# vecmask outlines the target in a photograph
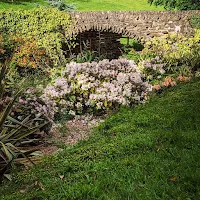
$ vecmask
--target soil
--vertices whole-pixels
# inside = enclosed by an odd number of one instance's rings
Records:
[[[49,155],[55,153],[59,151],[59,147],[65,145],[73,145],[77,143],[78,141],[82,140],[87,139],[91,132],[94,127],[98,126],[98,124],[104,121],[104,119],[109,117],[105,115],[100,117],[97,116],[86,115],[82,116],[78,116],[76,117],[72,120],[66,121],[65,123],[61,124],[55,124],[52,128],[51,132],[50,133],[50,138],[45,139],[45,144],[40,147],[39,147],[41,152],[45,155]]]

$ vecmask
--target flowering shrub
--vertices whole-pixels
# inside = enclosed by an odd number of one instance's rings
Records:
[[[179,33],[166,36],[154,39],[145,43],[145,48],[143,49],[143,53],[155,56],[159,56],[166,63],[168,72],[173,72],[184,75],[189,75],[194,72],[198,70],[200,67],[200,30],[196,30],[195,36],[191,38],[189,38],[185,37]]]
[[[191,80],[191,77],[190,77],[179,75],[177,78],[178,81],[183,82],[187,82]]]
[[[16,104],[15,106],[17,111],[19,110],[18,108],[22,107],[26,108],[26,112],[23,112],[20,116],[20,117],[24,116],[24,117],[31,114],[34,116],[32,117],[40,118],[41,116],[45,119],[49,121],[53,121],[54,115],[53,111],[50,106],[45,104],[41,99],[37,97],[36,89],[32,88],[30,88],[24,92],[22,96],[19,97],[19,104]]]
[[[154,82],[163,78],[163,76],[165,73],[166,72],[164,68],[166,66],[165,62],[164,64],[162,59],[160,59],[157,55],[156,57],[149,60],[144,60],[140,62],[139,63],[138,65],[148,81],[154,81]]]
[[[177,84],[175,80],[171,76],[167,76],[164,80],[165,81],[160,81],[160,83],[158,84],[153,85],[153,90],[154,88],[157,92],[158,91],[162,88],[166,88],[176,86]]]
[[[162,86],[167,87],[172,87],[176,85],[176,81],[171,78],[173,77],[168,76],[168,78],[167,76],[163,82],[162,81]]]
[[[55,112],[60,113],[58,112],[66,113],[70,115],[80,114],[84,112],[90,111],[107,110],[112,108],[116,108],[121,105],[125,105],[126,106],[141,103],[143,103],[147,97],[147,93],[151,90],[151,86],[146,82],[144,81],[142,72],[139,69],[135,62],[124,59],[108,61],[110,60],[104,60],[97,63],[97,62],[88,63],[88,62],[80,64],[78,63],[72,63],[68,64],[66,70],[63,72],[62,77],[57,78],[53,84],[46,87],[42,96],[41,97],[45,103],[52,106]]]
[[[49,122],[53,122],[54,113],[50,106],[45,104],[41,99],[37,97],[36,90],[32,88],[29,89],[25,91],[24,91],[22,95],[17,99],[13,106],[11,110],[10,116],[17,120],[22,121],[26,119],[30,122],[28,125],[32,127],[37,126],[45,122]],[[12,93],[4,95],[4,97],[0,99],[0,112],[2,112],[6,107],[13,99],[10,95],[14,95]],[[45,129],[47,133],[51,125],[51,123],[48,123],[48,126],[45,126]]]

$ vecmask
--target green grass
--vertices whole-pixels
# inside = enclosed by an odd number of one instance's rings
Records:
[[[111,117],[103,123],[87,141],[83,141],[73,147],[66,147],[59,154],[49,157],[41,164],[29,171],[19,173],[15,175],[12,182],[4,182],[0,188],[1,200],[30,199],[38,200],[42,199],[55,200],[93,200],[119,200],[181,200],[195,200],[200,199],[200,101],[200,79],[186,84],[181,84],[157,96],[151,98],[150,102],[133,108],[125,108]]]
[[[38,3],[39,4],[43,6],[47,6],[49,5],[45,2],[47,1],[42,0],[38,0],[34,1],[30,0],[17,0],[12,3],[13,2],[9,2],[8,4],[8,0],[6,3],[6,1],[2,1],[0,0],[0,9],[31,9],[35,7],[37,7]]]
[[[163,10],[163,8],[162,7],[150,6],[151,5],[147,3],[147,0],[125,0],[121,1],[117,0],[68,0],[67,3],[71,3],[75,4],[78,10],[85,11],[91,11],[110,10]],[[32,0],[13,0],[18,3],[7,3],[3,1],[0,1],[0,9],[6,9],[10,8],[17,9],[21,8],[24,9],[29,9],[34,7],[34,3],[38,4],[47,5],[46,1],[44,0],[30,1]]]

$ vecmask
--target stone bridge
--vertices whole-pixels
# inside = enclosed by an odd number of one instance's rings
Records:
[[[101,49],[106,49],[111,51],[116,50],[116,46],[119,50],[119,38],[125,36],[129,38],[133,38],[138,40],[142,39],[146,40],[153,37],[158,37],[163,35],[172,33],[179,32],[185,35],[192,35],[194,31],[190,24],[190,20],[191,16],[196,15],[200,15],[200,10],[195,11],[108,11],[86,12],[71,12],[71,17],[77,22],[72,31],[72,35],[78,35],[77,38],[80,45],[83,41],[88,44],[90,50],[94,50],[98,51]],[[113,52],[113,54],[119,54],[119,51],[117,52]]]

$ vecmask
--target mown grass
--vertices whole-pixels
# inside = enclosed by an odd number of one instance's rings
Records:
[[[37,7],[39,5],[44,6],[48,6],[47,2],[43,0],[38,0],[34,1],[30,0],[15,0],[12,2],[13,1],[0,0],[0,9],[31,9]]]
[[[65,147],[62,152],[48,158],[41,164],[33,168],[29,171],[16,174],[12,182],[4,182],[0,188],[1,200],[7,200],[24,199],[22,200],[38,199],[59,200],[63,199],[72,200],[90,200],[94,199],[111,200],[123,199],[138,200],[195,200],[200,199],[200,108],[200,80],[196,80],[189,83],[180,85],[151,98],[150,102],[133,108],[125,108],[111,117],[102,124],[87,141],[83,141],[72,147]]]
[[[121,1],[117,0],[67,0],[64,2],[75,4],[78,10],[82,11],[86,11],[115,10],[163,10],[163,8],[159,6],[158,7],[154,6],[147,3],[147,0],[125,0]],[[14,0],[14,3],[10,2],[11,3],[6,3],[9,1],[4,0],[0,0],[0,9],[6,9],[10,8],[17,9],[21,8],[24,9],[30,9],[36,6],[35,4],[40,4],[46,6],[47,6],[47,4],[45,0],[38,0],[34,1],[30,0]]]

